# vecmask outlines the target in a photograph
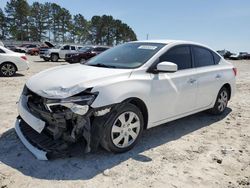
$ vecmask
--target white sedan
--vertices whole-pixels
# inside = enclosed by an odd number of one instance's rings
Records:
[[[14,52],[4,47],[0,46],[0,74],[1,76],[10,77],[14,75],[18,71],[23,71],[28,69],[29,68],[29,64],[27,58],[24,54]]]
[[[16,132],[27,148],[39,159],[47,159],[54,155],[63,152],[72,144],[84,140],[86,153],[93,150],[100,144],[109,151],[116,152],[124,152],[132,148],[138,141],[144,129],[148,129],[201,111],[208,110],[214,114],[221,114],[225,111],[228,102],[235,92],[235,79],[237,71],[233,65],[210,48],[193,42],[177,41],[135,41],[112,48],[93,58],[84,64],[77,64],[52,68],[39,73],[28,80],[25,86],[19,102],[19,115],[16,122]]]

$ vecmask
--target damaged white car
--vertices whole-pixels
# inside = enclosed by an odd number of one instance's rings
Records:
[[[224,112],[228,102],[235,92],[235,82],[236,70],[232,64],[224,60],[220,55],[209,48],[197,43],[181,41],[136,41],[117,46],[93,58],[85,64],[76,64],[51,68],[35,75],[28,80],[23,90],[18,106],[19,114],[15,126],[17,134],[26,147],[39,159],[44,160],[58,155],[65,154],[72,145],[83,140],[86,153],[95,150],[100,144],[110,152],[124,152],[130,149],[136,144],[144,130],[185,116],[209,109],[214,114],[220,114]]]

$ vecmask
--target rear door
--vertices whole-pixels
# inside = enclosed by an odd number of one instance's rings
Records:
[[[219,65],[218,64],[220,60],[220,58],[217,54],[210,50],[206,48],[198,46],[192,46],[192,51],[194,60],[194,64],[196,68],[198,85],[197,96],[196,104],[197,108],[197,109],[202,108],[208,107],[209,106],[213,103],[217,96],[219,90],[221,86],[222,82],[223,73],[222,73]]]

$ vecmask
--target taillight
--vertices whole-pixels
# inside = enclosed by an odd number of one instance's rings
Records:
[[[27,61],[27,57],[25,56],[21,56],[21,58],[25,60],[26,61]]]
[[[235,76],[237,76],[237,68],[234,67],[233,70]]]

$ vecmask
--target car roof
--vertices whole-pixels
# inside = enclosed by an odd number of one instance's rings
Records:
[[[188,44],[201,46],[211,49],[211,48],[205,45],[195,42],[191,41],[179,40],[144,40],[140,41],[133,41],[133,42],[148,43],[155,43],[168,44],[166,45],[173,44]]]

